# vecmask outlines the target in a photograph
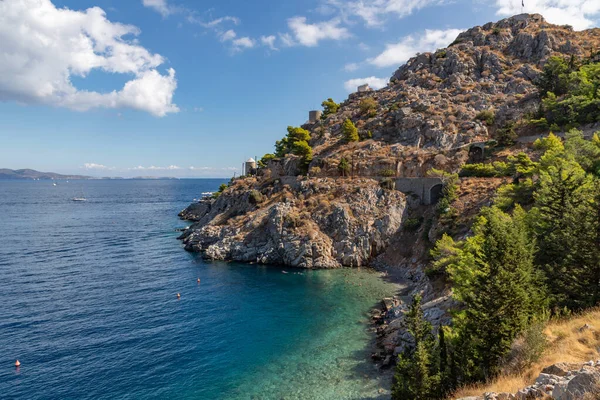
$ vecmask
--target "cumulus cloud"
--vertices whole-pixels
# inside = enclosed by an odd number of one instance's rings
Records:
[[[572,25],[575,29],[580,30],[586,29],[595,26],[600,18],[600,1],[596,0],[526,0],[523,11],[527,13],[540,13],[551,23],[563,25],[565,24]],[[499,15],[508,16],[521,13],[521,3],[508,0],[496,0],[495,4]]]
[[[101,164],[91,163],[85,163],[83,167],[84,169],[89,170],[104,170],[113,169],[111,168]]]
[[[382,53],[375,57],[368,60],[369,63],[378,67],[382,67],[397,66],[402,64],[419,52],[433,51],[439,48],[449,45],[463,30],[457,29],[449,29],[447,30],[427,30],[423,33],[418,35],[410,35],[405,37],[398,43],[386,45],[386,49]]]
[[[328,4],[339,9],[342,14],[346,17],[356,17],[362,19],[367,26],[374,27],[379,26],[385,18],[391,15],[401,19],[423,8],[434,5],[440,5],[449,1],[445,0],[354,0],[350,1],[340,0],[328,0]]]
[[[262,45],[269,47],[272,50],[278,50],[275,46],[276,37],[273,35],[269,35],[271,36],[263,36],[260,38]]]
[[[0,1],[0,101],[15,101],[26,104],[46,104],[83,111],[98,107],[111,108],[130,108],[147,112],[160,117],[179,111],[178,107],[172,102],[177,83],[174,70],[170,68],[165,76],[155,69],[165,62],[162,56],[150,52],[135,41],[124,37],[139,35],[139,30],[133,26],[110,22],[102,9],[96,7],[81,11],[75,11],[65,8],[57,9],[50,0],[22,0],[18,1]],[[85,77],[93,70],[132,75],[132,79],[127,82],[121,90],[104,93],[77,89],[71,82],[71,76]]]
[[[143,6],[151,8],[158,12],[163,16],[167,16],[172,13],[172,9],[169,5],[167,1],[168,0],[142,0]]]
[[[223,42],[231,42],[232,46],[232,50],[235,52],[244,50],[245,49],[253,48],[255,45],[255,41],[249,37],[238,37],[234,30],[231,29],[227,31],[220,34],[220,40]]]
[[[380,78],[373,76],[370,77],[350,79],[344,83],[344,87],[348,92],[352,92],[356,91],[357,87],[364,84],[369,84],[370,87],[374,89],[380,89],[386,86],[390,79],[384,78]]]
[[[313,47],[317,45],[320,40],[340,40],[350,37],[350,34],[346,28],[340,27],[341,21],[338,19],[311,24],[307,23],[306,17],[294,17],[289,19],[288,20],[288,26],[292,32],[293,36],[293,42],[290,36],[286,37],[284,40],[290,45],[297,43],[304,46]]]

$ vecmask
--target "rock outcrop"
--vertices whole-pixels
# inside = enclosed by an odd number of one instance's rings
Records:
[[[486,393],[482,396],[469,397],[458,400],[524,400],[540,398],[549,398],[557,400],[582,400],[587,398],[591,400],[600,398],[600,360],[583,363],[559,363],[545,368],[537,378],[534,384],[520,390],[516,393]]]
[[[376,181],[366,179],[341,181],[329,179],[306,179],[298,178],[285,185],[281,182],[271,184],[259,193],[255,188],[253,192],[235,187],[226,191],[216,199],[206,199],[183,210],[179,215],[195,222],[181,237],[187,250],[200,252],[210,259],[285,265],[302,268],[333,268],[343,266],[364,266],[375,256],[385,249],[390,239],[400,228],[406,206],[405,195],[397,191],[382,189]],[[254,197],[259,197],[262,201],[257,205]]]

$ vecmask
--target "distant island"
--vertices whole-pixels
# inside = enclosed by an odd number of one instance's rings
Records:
[[[42,172],[31,169],[20,169],[16,170],[6,169],[0,169],[0,179],[9,179],[14,180],[21,179],[44,180],[59,180],[68,179],[73,180],[90,179],[94,179],[90,176],[76,175],[65,175],[49,172]]]
[[[116,177],[96,177],[81,175],[66,175],[50,172],[42,172],[31,169],[25,169],[11,170],[13,169],[0,168],[0,180],[95,180],[99,179],[106,180],[121,180],[125,179],[144,180],[163,180],[180,179],[175,177],[162,177],[142,176],[138,176],[130,178]]]

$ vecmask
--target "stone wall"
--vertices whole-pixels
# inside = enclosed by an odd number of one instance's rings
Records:
[[[437,178],[398,178],[395,180],[396,190],[397,190],[407,194],[411,193],[416,195],[421,199],[421,203],[425,205],[429,205],[437,203],[441,195],[442,183],[441,179]]]

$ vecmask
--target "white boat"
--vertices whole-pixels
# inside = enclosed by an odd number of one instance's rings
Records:
[[[53,186],[57,186],[57,183],[53,183]]]
[[[71,199],[73,200],[72,201],[80,202],[84,202],[88,200],[87,199],[83,197],[75,197]]]

